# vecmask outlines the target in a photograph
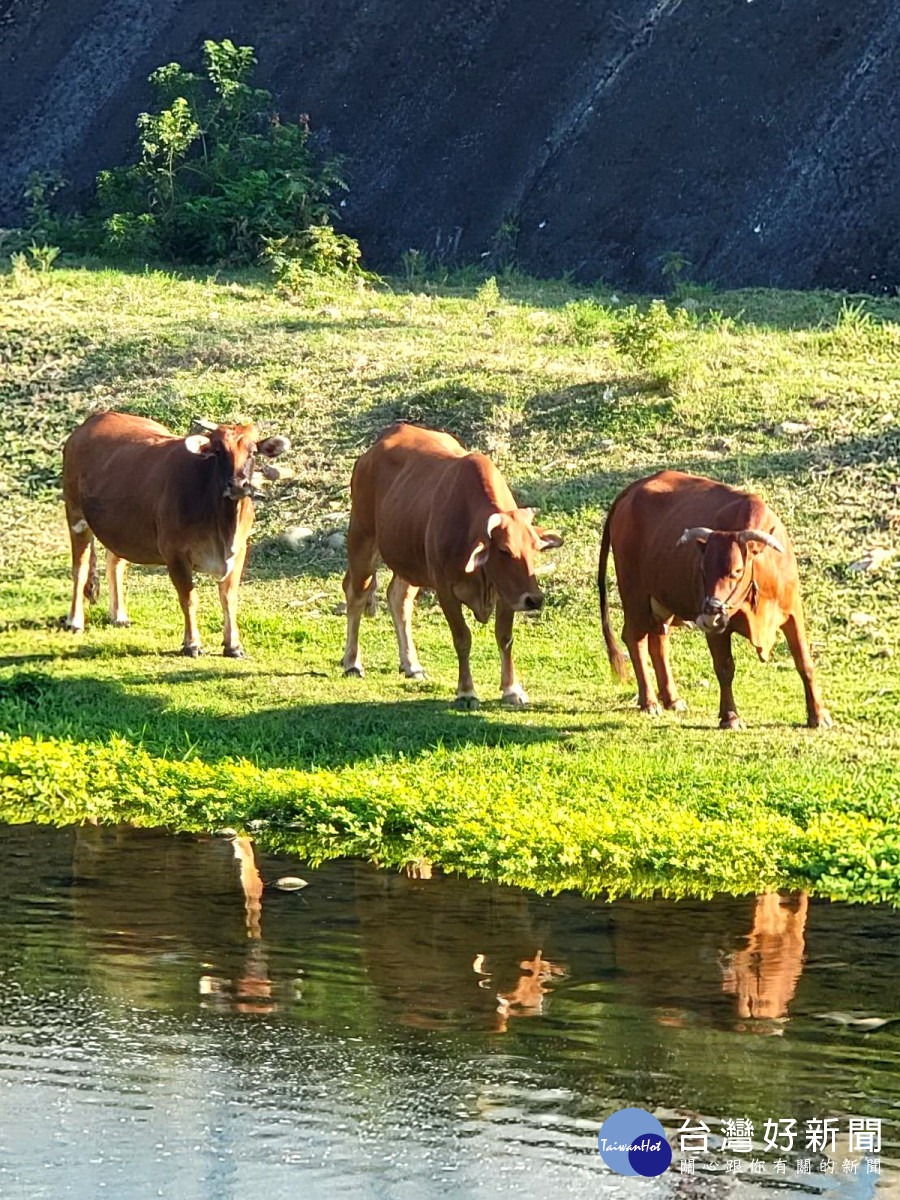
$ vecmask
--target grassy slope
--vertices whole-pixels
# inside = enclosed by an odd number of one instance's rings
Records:
[[[496,296],[490,288],[363,290],[327,285],[314,294],[286,299],[257,279],[63,270],[0,278],[3,526],[0,535],[0,718],[8,819],[116,818],[190,826],[269,822],[264,837],[316,855],[352,850],[400,863],[424,855],[447,866],[537,886],[705,892],[791,882],[854,898],[894,897],[900,873],[895,772],[898,757],[896,563],[859,575],[846,568],[865,548],[898,542],[900,302],[868,301],[871,319],[845,312],[835,295],[747,292],[706,297],[670,349],[649,349],[641,362],[615,347],[620,308],[565,307],[588,294],[558,285],[513,280]],[[474,715],[452,711],[455,658],[442,617],[425,599],[418,612],[419,649],[431,679],[420,685],[398,679],[392,630],[384,609],[363,627],[366,680],[340,677],[342,553],[328,550],[323,537],[346,523],[350,464],[379,428],[399,416],[441,425],[494,456],[520,496],[568,538],[545,578],[549,604],[539,621],[518,619],[517,657],[534,706],[521,714],[499,709],[497,660],[490,629],[477,631],[473,664],[484,707]],[[736,696],[750,730],[731,736],[715,730],[717,692],[705,645],[699,635],[678,634],[673,658],[691,712],[647,721],[633,709],[633,689],[614,684],[603,656],[593,579],[602,513],[622,485],[665,464],[698,471],[759,490],[783,516],[797,546],[822,686],[838,727],[825,735],[803,729],[802,689],[783,645],[767,668],[740,642]],[[123,407],[185,428],[195,413],[223,419],[248,414],[293,438],[292,474],[261,508],[240,614],[247,661],[179,658],[180,613],[165,575],[136,568],[130,581],[131,630],[108,628],[101,603],[80,643],[56,628],[68,602],[67,541],[57,487],[63,436],[88,410]],[[220,644],[215,590],[205,581],[201,603],[209,649]],[[302,553],[288,550],[277,535],[297,523],[322,535]],[[804,432],[777,431],[784,420],[809,426]]]

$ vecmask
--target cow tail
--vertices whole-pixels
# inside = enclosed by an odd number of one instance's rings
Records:
[[[100,580],[97,563],[96,544],[95,539],[91,539],[90,550],[89,569],[87,578],[84,589],[84,596],[91,603],[95,603],[99,600],[100,594]]]
[[[610,547],[610,524],[612,513],[611,508],[605,523],[602,536],[597,579],[603,634],[610,664],[617,677],[624,681],[627,677],[627,658],[616,641],[610,626],[607,593],[607,565]]]

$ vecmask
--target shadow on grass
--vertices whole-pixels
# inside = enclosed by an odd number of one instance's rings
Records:
[[[346,559],[344,550],[327,555],[318,541],[311,541],[309,546],[293,550],[278,536],[268,536],[251,542],[244,581],[262,581],[286,578],[315,578],[329,581],[329,603],[336,604],[344,600],[341,584],[346,568]],[[321,537],[342,527],[333,525],[321,531]]]
[[[467,746],[523,745],[558,740],[559,732],[552,727],[486,718],[482,712],[457,712],[444,700],[433,699],[313,702],[237,713],[178,708],[177,676],[163,695],[135,675],[132,688],[118,681],[87,679],[59,679],[43,672],[23,670],[0,682],[0,727],[20,735],[105,743],[113,735],[138,744],[153,756],[217,760],[242,757],[262,767],[336,768],[366,761],[413,758],[438,748],[454,750]]]
[[[481,449],[487,433],[492,427],[497,411],[505,406],[503,393],[475,389],[457,378],[459,371],[436,372],[417,388],[396,396],[392,392],[402,378],[398,376],[382,376],[372,384],[375,394],[387,394],[390,398],[368,407],[343,414],[341,429],[335,430],[340,446],[347,451],[361,453],[374,442],[381,432],[396,423],[408,423],[449,433],[469,449]]]
[[[715,478],[740,488],[748,477],[760,480],[803,476],[812,473],[829,474],[882,462],[888,464],[900,453],[900,428],[891,428],[874,435],[801,447],[785,446],[743,454],[724,456],[713,461],[689,453],[668,455],[657,463],[648,463],[645,469],[596,471],[578,476],[525,478],[517,483],[516,491],[546,509],[575,513],[584,508],[609,505],[621,490],[637,479],[667,469]]]

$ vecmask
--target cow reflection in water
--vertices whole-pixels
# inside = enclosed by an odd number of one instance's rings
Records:
[[[294,998],[292,981],[286,977],[273,984],[269,977],[267,948],[262,936],[262,903],[264,886],[250,839],[236,837],[228,842],[184,835],[174,836],[123,824],[118,826],[82,826],[73,831],[72,872],[76,885],[73,902],[79,928],[102,953],[91,954],[94,982],[106,993],[137,1007],[176,1006],[187,1010],[199,1001],[202,1007],[241,1013],[266,1014]]]
[[[755,901],[752,925],[746,947],[732,954],[723,965],[722,991],[736,998],[737,1017],[743,1020],[780,1022],[787,1016],[803,967],[808,898],[805,892],[783,897],[775,891],[758,896]],[[743,1027],[756,1032],[782,1032],[762,1024]]]
[[[505,1034],[512,1018],[537,1016],[544,1012],[556,979],[567,973],[565,968],[543,954],[550,935],[545,922],[534,914],[538,905],[528,895],[498,886],[441,876],[431,882],[416,871],[411,877],[381,873],[361,863],[356,868],[356,907],[368,976],[399,1024],[427,1030],[477,1029]]]
[[[221,1007],[240,1013],[269,1014],[279,1007],[272,996],[272,988],[262,934],[262,899],[265,886],[258,868],[252,838],[236,836],[232,840],[234,856],[239,865],[240,884],[243,892],[246,933],[249,943],[242,973],[232,980],[209,974],[201,975],[200,986],[203,1007]]]
[[[609,910],[608,918],[613,954],[615,990],[629,1003],[652,1009],[655,1024],[679,1028],[706,1025],[760,1035],[781,1034],[803,970],[808,899],[806,893],[784,894],[774,892],[743,899],[722,898],[712,903],[689,900],[618,900]]]
[[[523,972],[513,990],[496,993],[497,1005],[495,1032],[506,1033],[509,1018],[541,1015],[543,1011],[543,997],[553,990],[543,985],[556,977],[565,975],[565,968],[543,958],[542,950],[538,950],[534,958],[521,961],[518,968]],[[486,956],[478,953],[473,962],[473,970],[480,976],[479,987],[490,988],[492,977],[486,966]]]

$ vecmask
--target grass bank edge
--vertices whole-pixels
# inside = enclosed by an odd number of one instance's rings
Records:
[[[547,892],[574,890],[611,899],[619,895],[705,898],[723,892],[739,895],[777,888],[802,888],[831,899],[900,904],[900,804],[887,771],[872,770],[842,785],[830,780],[835,806],[812,812],[805,823],[778,809],[781,790],[788,810],[800,781],[773,774],[767,794],[747,793],[732,816],[709,816],[702,795],[718,783],[711,774],[684,782],[696,802],[692,806],[676,789],[669,799],[637,794],[631,800],[598,786],[593,795],[571,798],[547,788],[547,778],[503,771],[464,785],[449,757],[423,778],[422,762],[348,768],[341,771],[261,769],[243,761],[179,762],[156,758],[118,738],[99,746],[54,739],[13,738],[0,733],[0,818],[6,821],[62,824],[130,822],[193,832],[212,832],[228,825],[254,834],[262,847],[316,862],[352,854],[395,868],[425,858],[443,870]],[[878,815],[859,811],[856,792],[860,786],[885,797]]]

